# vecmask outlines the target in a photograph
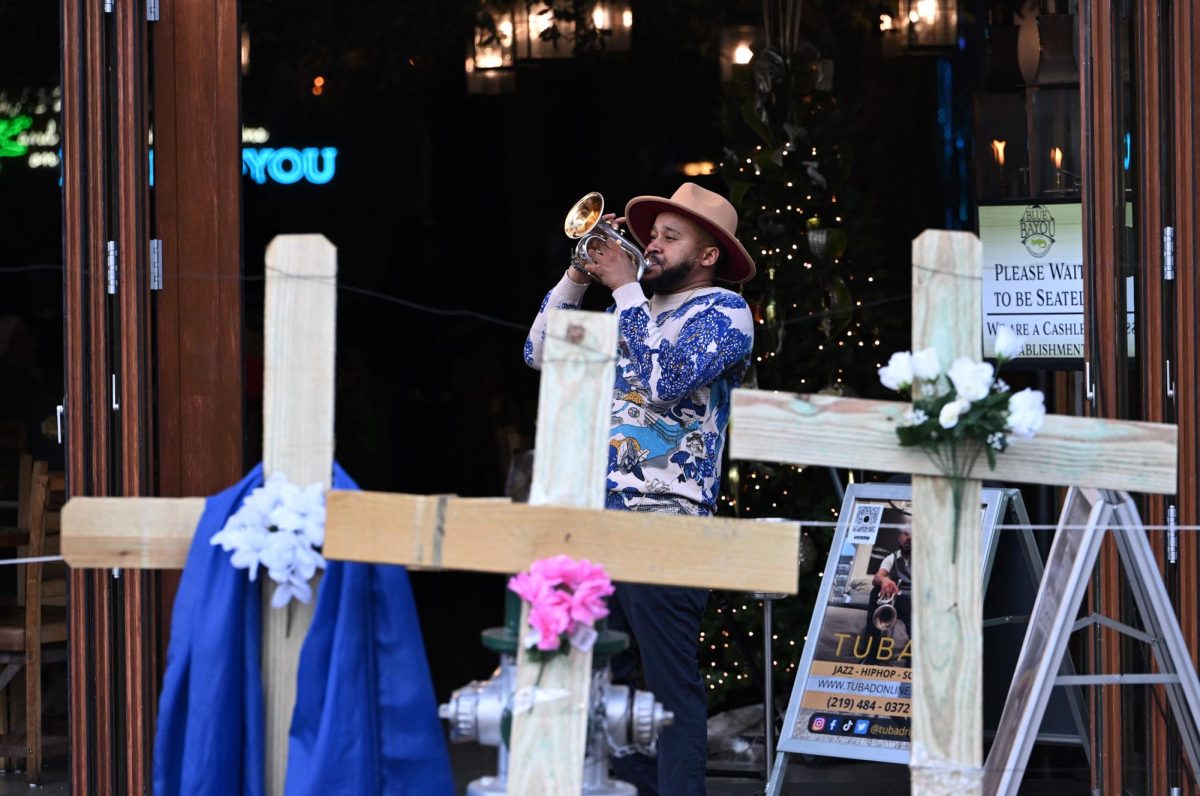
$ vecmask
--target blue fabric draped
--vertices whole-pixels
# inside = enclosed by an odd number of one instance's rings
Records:
[[[454,787],[407,573],[402,567],[330,561],[320,588],[314,619],[301,651],[296,704],[290,733],[286,793],[290,796],[341,794],[450,795]],[[208,542],[263,478],[261,464],[234,486],[208,500],[195,536],[175,601],[155,746],[154,791],[158,796],[262,796],[264,728],[261,671],[261,604],[259,583],[250,584],[245,571],[231,567],[228,553]],[[358,489],[341,468],[334,465],[334,488]]]

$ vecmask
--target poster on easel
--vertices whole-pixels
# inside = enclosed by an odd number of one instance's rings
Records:
[[[779,751],[907,764],[909,757],[912,693],[912,649],[915,642],[910,630],[912,577],[909,562],[911,547],[911,486],[896,484],[860,484],[847,489],[778,746]],[[996,525],[1004,515],[1011,491],[983,488],[981,497],[983,559],[986,566],[992,559]]]

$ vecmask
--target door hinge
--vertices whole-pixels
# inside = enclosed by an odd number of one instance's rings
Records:
[[[106,269],[107,291],[108,295],[116,295],[118,286],[118,251],[116,241],[107,241]]]
[[[120,406],[117,388],[117,378],[116,374],[111,374],[111,407],[113,411],[120,411]]]
[[[1167,359],[1165,363],[1166,365],[1166,373],[1165,384],[1166,394],[1168,398],[1174,399],[1176,394],[1176,386],[1172,378],[1171,367],[1171,360]]]
[[[1175,231],[1173,227],[1164,227],[1162,234],[1162,245],[1163,277],[1164,281],[1173,281],[1175,278]]]
[[[104,9],[105,13],[113,13],[115,5],[115,0],[104,0]]]
[[[162,290],[163,282],[163,264],[162,243],[161,239],[152,239],[150,242],[150,290],[156,291]]]
[[[1172,504],[1167,507],[1167,518],[1166,557],[1168,562],[1172,564],[1178,564],[1179,542],[1179,533],[1177,525],[1177,519],[1178,515],[1176,506]]]
[[[65,410],[65,398],[64,403],[57,405],[56,410],[57,436],[58,445],[62,445],[63,441],[63,421]]]
[[[160,17],[159,0],[146,0],[147,16],[147,20],[157,22]]]

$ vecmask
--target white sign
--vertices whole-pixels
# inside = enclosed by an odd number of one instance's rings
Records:
[[[993,356],[996,327],[1006,324],[1026,340],[1020,357],[1035,359],[1083,359],[1084,349],[1083,242],[1080,204],[980,206],[979,211],[979,232],[983,253],[983,284],[984,356]],[[1134,303],[1132,277],[1126,283],[1128,352],[1134,351]]]

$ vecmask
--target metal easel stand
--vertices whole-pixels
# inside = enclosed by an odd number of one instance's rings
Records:
[[[770,593],[756,592],[751,594],[752,599],[762,600],[763,606],[763,628],[764,670],[763,674],[764,690],[764,766],[763,777],[765,782],[770,779],[774,760],[775,740],[773,662],[773,601],[789,596],[781,593]]]
[[[1030,520],[1019,489],[1003,489],[1004,504],[1000,512],[1002,525],[1011,518],[1010,525],[1019,526],[1018,537],[1022,553],[1021,557],[1034,591],[1038,591],[1043,581],[1044,571],[1041,554],[1032,530]],[[1077,738],[1090,766],[1092,762],[1090,746],[1087,742],[1088,730],[1085,701],[1079,687],[1070,685],[1065,680],[1059,684],[1066,685],[1066,698]],[[1030,615],[1010,615],[985,618],[982,625],[985,630],[991,627],[1013,624],[1029,625]],[[1000,540],[997,536],[986,552],[984,579],[985,594],[990,586],[995,557]],[[1074,664],[1069,655],[1064,655],[1059,671],[1060,676],[1075,676]],[[1047,740],[1039,735],[1035,740]]]
[[[1070,489],[1046,569],[1004,711],[984,773],[984,794],[1016,795],[1053,685],[1163,684],[1193,776],[1200,780],[1200,682],[1191,661],[1175,614],[1134,502],[1126,492]],[[1138,674],[1058,675],[1071,632],[1097,623],[1150,645],[1160,673]],[[1146,632],[1096,613],[1075,621],[1105,534],[1113,532],[1120,560]],[[1070,525],[1084,525],[1083,530],[1066,530]]]

